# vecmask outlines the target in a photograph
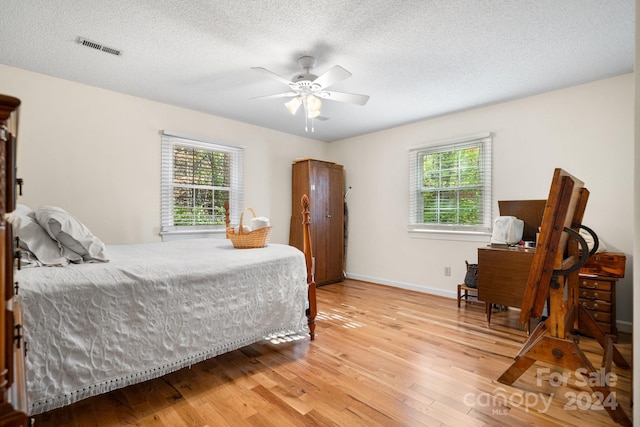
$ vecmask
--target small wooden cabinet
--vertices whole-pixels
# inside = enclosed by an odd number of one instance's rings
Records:
[[[314,262],[315,279],[317,286],[342,281],[344,277],[344,173],[343,166],[335,163],[310,159],[293,162],[292,171],[292,211],[289,244],[303,250],[302,222],[302,213],[299,208],[302,195],[307,194],[310,199],[310,228],[312,251]]]
[[[618,337],[616,322],[616,295],[615,291],[617,279],[612,277],[583,275],[579,275],[579,304],[586,308],[591,316],[598,324],[604,333]],[[589,336],[588,332],[580,328],[580,333]]]
[[[15,257],[17,246],[13,238],[11,225],[6,221],[6,214],[13,211],[16,205],[16,186],[21,182],[16,177],[16,158],[18,113],[20,100],[0,94],[0,296],[0,375],[0,427],[28,426],[24,361],[24,345],[21,333],[21,321],[19,313],[19,303],[13,292],[18,284],[14,279]]]

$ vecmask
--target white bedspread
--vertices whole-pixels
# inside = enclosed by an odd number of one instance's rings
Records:
[[[21,269],[17,274],[23,313],[24,334],[28,347],[26,362],[28,397],[32,416],[85,398],[153,378],[260,340],[273,333],[307,331],[305,312],[307,300],[306,268],[303,254],[293,247],[274,244],[258,249],[234,249],[227,239],[195,239],[160,243],[107,246],[111,262],[105,263]]]

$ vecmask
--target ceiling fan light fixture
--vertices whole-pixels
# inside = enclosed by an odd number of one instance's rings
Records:
[[[311,56],[303,56],[298,59],[298,63],[305,72],[296,74],[291,80],[280,75],[261,67],[251,67],[251,69],[275,79],[289,87],[289,92],[259,97],[265,99],[294,97],[283,104],[291,114],[295,115],[302,105],[304,111],[305,131],[309,132],[309,120],[311,123],[311,132],[314,132],[313,123],[315,119],[322,120],[321,113],[322,102],[320,98],[361,105],[365,104],[369,97],[365,95],[331,91],[326,89],[338,82],[350,77],[351,73],[337,64],[319,76],[311,73],[311,69],[315,64],[315,58]]]
[[[316,118],[320,116],[320,110],[309,110],[308,109],[307,118],[311,119]]]
[[[320,110],[322,106],[322,103],[320,99],[311,94],[304,98],[304,103],[306,116],[308,119],[312,119],[316,118],[320,116]]]
[[[306,98],[307,108],[310,111],[316,111],[319,113],[322,106],[322,103],[320,99],[313,95],[310,95]]]
[[[293,115],[295,115],[298,109],[302,104],[302,102],[299,96],[293,98],[289,101],[284,104],[288,111]]]

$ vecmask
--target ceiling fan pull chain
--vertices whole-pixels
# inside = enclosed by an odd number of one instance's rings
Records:
[[[308,132],[308,121],[309,123],[308,116],[308,110],[307,97],[305,96],[303,96],[303,103],[305,122],[305,132],[309,133]]]

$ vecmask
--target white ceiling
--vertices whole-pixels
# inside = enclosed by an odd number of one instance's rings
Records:
[[[292,0],[11,0],[2,2],[0,14],[0,63],[16,67],[324,141],[332,141],[454,112],[632,72],[634,55],[634,0],[340,0],[314,1]],[[318,61],[312,72],[319,75],[338,64],[354,75],[330,88],[335,90],[371,95],[365,107],[325,100],[321,114],[327,121],[315,121],[315,133],[305,133],[302,113],[294,117],[283,106],[285,99],[254,100],[249,98],[289,91],[284,84],[249,69],[261,66],[288,78],[301,71],[295,60],[302,55],[314,55]],[[77,44],[79,36],[123,51],[119,57]]]

